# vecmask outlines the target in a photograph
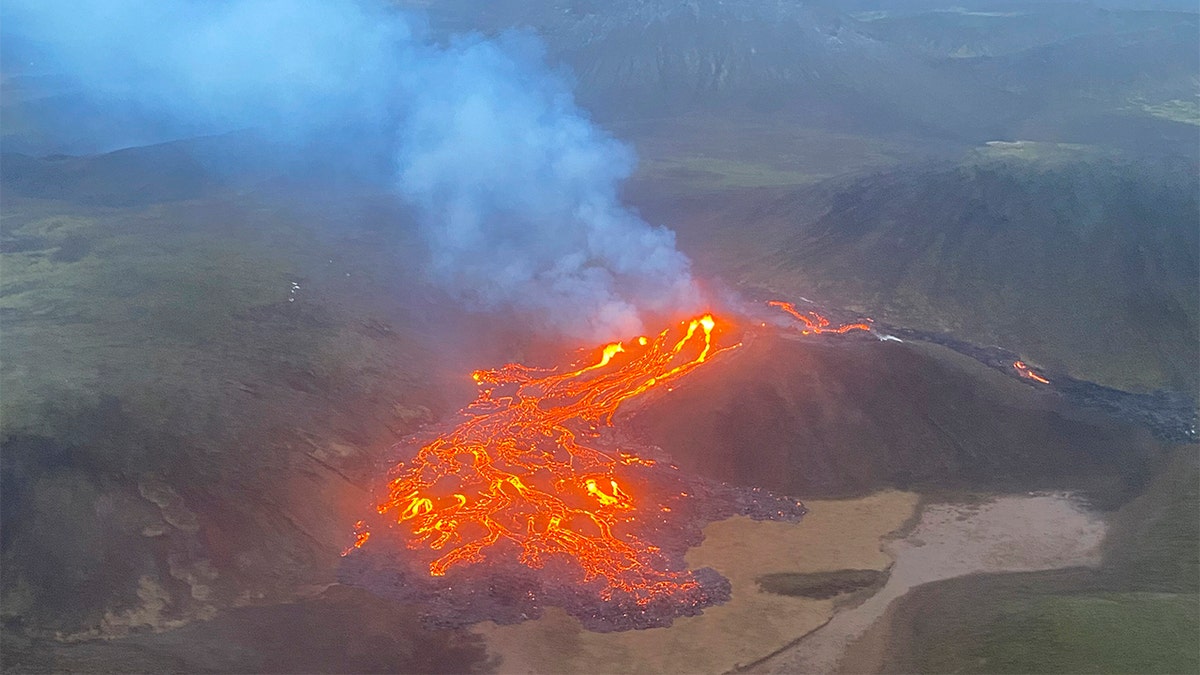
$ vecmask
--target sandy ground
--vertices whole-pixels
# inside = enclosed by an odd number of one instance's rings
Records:
[[[861,605],[838,613],[834,618],[795,645],[756,666],[753,671],[780,673],[827,673],[842,670],[859,672],[872,669],[880,650],[867,639],[854,646],[853,661],[846,659],[846,650],[884,616],[891,603],[917,585],[974,573],[1018,572],[1100,564],[1100,548],[1107,526],[1099,516],[1086,511],[1066,493],[1000,497],[982,504],[934,504],[925,508],[915,529],[907,536],[885,545],[885,551],[896,558],[886,585]]]
[[[668,628],[616,633],[590,633],[562,611],[550,610],[540,620],[502,627],[489,622],[474,628],[485,637],[490,654],[501,658],[499,669],[503,673],[636,672],[669,673],[723,673],[756,661],[785,647],[829,620],[834,613],[834,601],[782,596],[761,592],[755,580],[764,574],[784,572],[806,573],[847,569],[886,569],[893,559],[880,548],[883,540],[916,514],[918,495],[888,491],[858,499],[805,502],[811,512],[799,523],[755,522],[741,516],[708,525],[703,544],[688,553],[687,560],[692,567],[712,566],[732,581],[732,601],[707,609],[701,616],[681,618]]]

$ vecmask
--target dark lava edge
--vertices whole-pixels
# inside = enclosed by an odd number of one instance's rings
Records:
[[[354,550],[343,561],[338,574],[339,582],[366,589],[379,596],[421,607],[425,625],[437,628],[455,628],[486,621],[508,624],[539,618],[547,606],[561,607],[590,631],[607,632],[670,626],[676,617],[698,615],[704,608],[730,600],[731,582],[710,567],[691,571],[696,587],[654,599],[644,606],[619,593],[604,601],[601,580],[584,581],[578,567],[563,556],[550,556],[542,569],[531,569],[518,561],[518,547],[498,545],[484,563],[452,567],[443,578],[428,575],[428,562],[432,556],[424,545],[409,549],[404,535],[381,522],[372,531],[372,538],[363,548]],[[616,474],[650,509],[639,509],[638,538],[660,548],[659,569],[686,571],[685,553],[702,542],[704,525],[738,515],[760,520],[798,522],[806,511],[799,501],[755,488],[741,488],[684,473],[670,464],[658,463],[653,466],[620,466]],[[670,511],[660,511],[655,505],[668,507]]]

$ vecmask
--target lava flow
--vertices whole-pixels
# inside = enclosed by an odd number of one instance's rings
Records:
[[[870,331],[871,327],[866,323],[851,323],[833,327],[828,319],[815,311],[802,312],[796,309],[793,303],[781,301],[767,301],[769,306],[781,309],[803,323],[805,327],[800,331],[802,335],[829,333],[844,334],[853,330]]]
[[[623,402],[676,379],[733,346],[718,348],[713,340],[718,321],[709,313],[652,336],[605,345],[587,362],[565,372],[510,363],[498,369],[476,371],[471,375],[480,388],[477,399],[462,412],[468,419],[424,445],[410,462],[398,465],[377,510],[386,520],[409,530],[408,547],[436,551],[428,574],[440,577],[453,567],[477,564],[490,555],[512,555],[511,543],[520,562],[537,570],[553,556],[565,556],[581,568],[584,582],[601,579],[604,600],[618,590],[644,607],[651,599],[695,586],[691,572],[670,570],[656,547],[643,541],[622,526],[646,511],[667,510],[666,504],[646,504],[619,482],[615,470],[623,465],[654,463],[630,454],[598,450],[598,437]],[[367,544],[372,533],[360,521],[355,542],[349,551]]]
[[[1021,377],[1029,379],[1045,384],[1050,384],[1050,381],[1030,368],[1030,367],[1021,360],[1013,361],[1013,367]]]

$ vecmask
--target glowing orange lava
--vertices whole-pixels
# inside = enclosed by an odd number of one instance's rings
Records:
[[[803,323],[805,327],[799,332],[803,335],[830,333],[844,334],[853,330],[870,331],[871,327],[866,323],[853,323],[832,327],[829,320],[815,311],[802,312],[796,309],[793,303],[781,301],[768,301],[768,305],[782,310]]]
[[[592,445],[623,402],[685,374],[731,347],[717,348],[713,340],[718,321],[709,313],[652,336],[605,345],[588,361],[566,372],[511,363],[497,369],[475,371],[471,376],[480,388],[477,399],[462,412],[468,419],[424,445],[409,463],[397,465],[377,512],[410,531],[409,548],[434,550],[439,556],[430,563],[429,574],[439,577],[455,566],[475,565],[511,542],[521,563],[539,569],[549,557],[564,554],[581,568],[584,581],[603,580],[605,599],[619,589],[644,605],[654,597],[696,586],[689,572],[663,569],[657,548],[629,534],[614,534],[614,527],[636,519],[639,509],[638,497],[619,483],[613,470],[623,464],[654,464],[628,454],[603,452]],[[367,543],[371,535],[360,520],[352,550]],[[646,512],[670,510],[654,503]]]
[[[1050,381],[1030,368],[1027,364],[1020,360],[1014,361],[1013,366],[1020,376],[1029,379],[1045,384],[1050,384]]]

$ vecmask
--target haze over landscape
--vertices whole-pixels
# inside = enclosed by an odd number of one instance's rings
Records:
[[[0,13],[0,648],[5,672],[1194,672],[1200,669],[1200,167],[1200,13],[1193,2],[967,0],[884,3],[871,0],[578,0],[39,2],[3,1]]]

